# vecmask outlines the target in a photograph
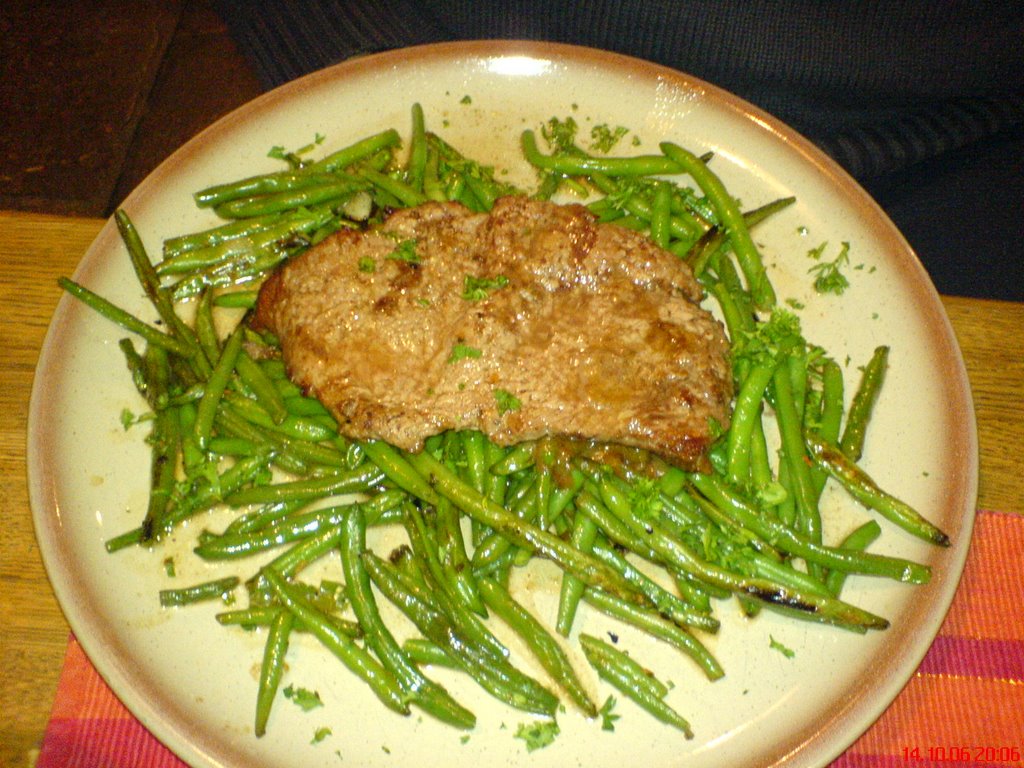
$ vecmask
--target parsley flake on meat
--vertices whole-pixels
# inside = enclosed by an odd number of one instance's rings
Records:
[[[401,241],[391,253],[385,258],[402,261],[412,264],[417,264],[421,263],[422,259],[416,249],[417,244],[415,239],[410,238]]]
[[[511,411],[518,410],[522,405],[520,400],[507,390],[499,388],[495,389],[493,393],[497,404],[498,410],[501,414]]]
[[[456,343],[453,347],[450,355],[446,362],[452,364],[463,359],[473,359],[481,357],[482,353],[480,349],[460,343]]]
[[[491,291],[500,289],[508,285],[508,278],[503,275],[499,275],[493,278],[481,278],[466,274],[464,280],[462,298],[471,301],[480,301],[487,298]]]

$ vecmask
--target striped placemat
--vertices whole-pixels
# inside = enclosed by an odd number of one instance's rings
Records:
[[[968,560],[958,593],[936,640],[911,680],[882,717],[831,766],[835,768],[935,768],[939,766],[1024,765],[1024,556],[1024,516],[980,510]],[[94,669],[74,637],[70,639],[51,717],[35,768],[182,768],[186,765],[156,739],[127,711]]]

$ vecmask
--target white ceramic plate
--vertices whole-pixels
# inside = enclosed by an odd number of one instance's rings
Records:
[[[431,46],[358,59],[293,82],[228,115],[170,157],[124,202],[152,254],[163,238],[212,225],[211,215],[194,209],[189,195],[203,186],[280,167],[266,156],[271,146],[299,147],[322,133],[324,153],[388,126],[408,135],[410,105],[422,102],[429,126],[474,157],[509,169],[512,180],[531,181],[518,157],[518,134],[555,116],[574,116],[585,139],[594,123],[628,126],[646,152],[666,138],[715,156],[714,167],[747,208],[793,193],[799,202],[756,231],[781,298],[801,300],[805,334],[847,363],[849,390],[876,344],[892,346],[890,372],[869,438],[865,466],[879,481],[924,512],[953,536],[951,549],[934,549],[887,525],[877,549],[929,563],[935,570],[929,586],[912,587],[866,578],[851,579],[848,599],[893,621],[891,630],[860,636],[766,614],[751,622],[739,618],[732,603],[721,605],[724,628],[707,642],[727,670],[725,679],[710,685],[690,661],[623,631],[621,642],[674,687],[668,700],[692,723],[697,738],[688,742],[620,697],[614,733],[569,711],[559,717],[562,733],[552,746],[529,754],[513,732],[530,717],[491,703],[457,675],[436,675],[479,715],[479,726],[467,739],[425,717],[400,718],[385,711],[353,676],[303,636],[294,641],[285,682],[318,690],[326,705],[309,713],[279,699],[266,738],[255,739],[251,723],[263,634],[221,629],[213,620],[217,605],[165,611],[158,608],[157,589],[219,576],[226,570],[192,561],[186,553],[208,518],[191,523],[168,545],[179,566],[173,582],[163,572],[164,551],[104,552],[104,540],[139,523],[147,494],[147,454],[143,429],[124,432],[118,418],[123,408],[142,411],[116,346],[122,332],[66,297],[58,307],[41,356],[32,400],[29,447],[31,495],[40,546],[57,596],[76,635],[99,671],[132,712],[175,752],[194,766],[478,765],[705,766],[824,765],[876,720],[908,680],[933,639],[954,593],[968,548],[976,496],[976,439],[970,395],[959,351],[934,289],[909,247],[872,201],[842,171],[791,129],[729,94],[678,72],[604,52],[558,45],[484,42]],[[84,257],[75,279],[117,302],[151,317],[112,224],[108,224]],[[852,285],[843,297],[815,295],[810,288],[808,250],[822,242],[850,244]],[[867,515],[835,493],[825,499],[826,530],[834,541]],[[550,615],[555,592],[541,580],[524,602]],[[606,620],[587,612],[579,627],[598,635],[614,627]],[[600,703],[609,692],[592,674],[587,679]],[[771,637],[796,652],[792,659],[769,647]],[[333,733],[318,745],[309,743],[321,725]]]

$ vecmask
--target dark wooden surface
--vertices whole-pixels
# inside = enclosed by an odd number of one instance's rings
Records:
[[[206,0],[163,0],[154,3],[135,0],[71,0],[44,4],[34,0],[5,0],[0,3],[0,209],[105,217],[168,154],[222,115],[262,92],[257,76],[237,50],[224,25]]]

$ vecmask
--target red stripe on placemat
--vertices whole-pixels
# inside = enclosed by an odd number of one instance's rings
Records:
[[[925,674],[944,674],[1009,680],[1016,682],[1024,682],[1024,642],[940,636],[935,639],[917,672]]]
[[[958,592],[939,634],[960,637],[1024,641],[1024,620],[1021,608],[1024,591],[1024,515],[980,510],[977,515],[968,559]]]
[[[1020,605],[1024,594],[1024,516],[980,510],[977,515],[971,547],[958,592],[939,633],[912,679],[876,723],[832,764],[831,768],[925,768],[932,766],[1024,765],[1024,626]],[[985,758],[1002,754],[1012,757],[1008,762]]]
[[[50,722],[36,768],[140,768],[186,768],[185,764],[153,736],[137,721],[132,718],[111,719],[55,719]]]
[[[151,734],[124,706],[105,683],[89,661],[77,640],[72,636],[69,641],[51,717],[35,768],[188,768],[185,764]]]

